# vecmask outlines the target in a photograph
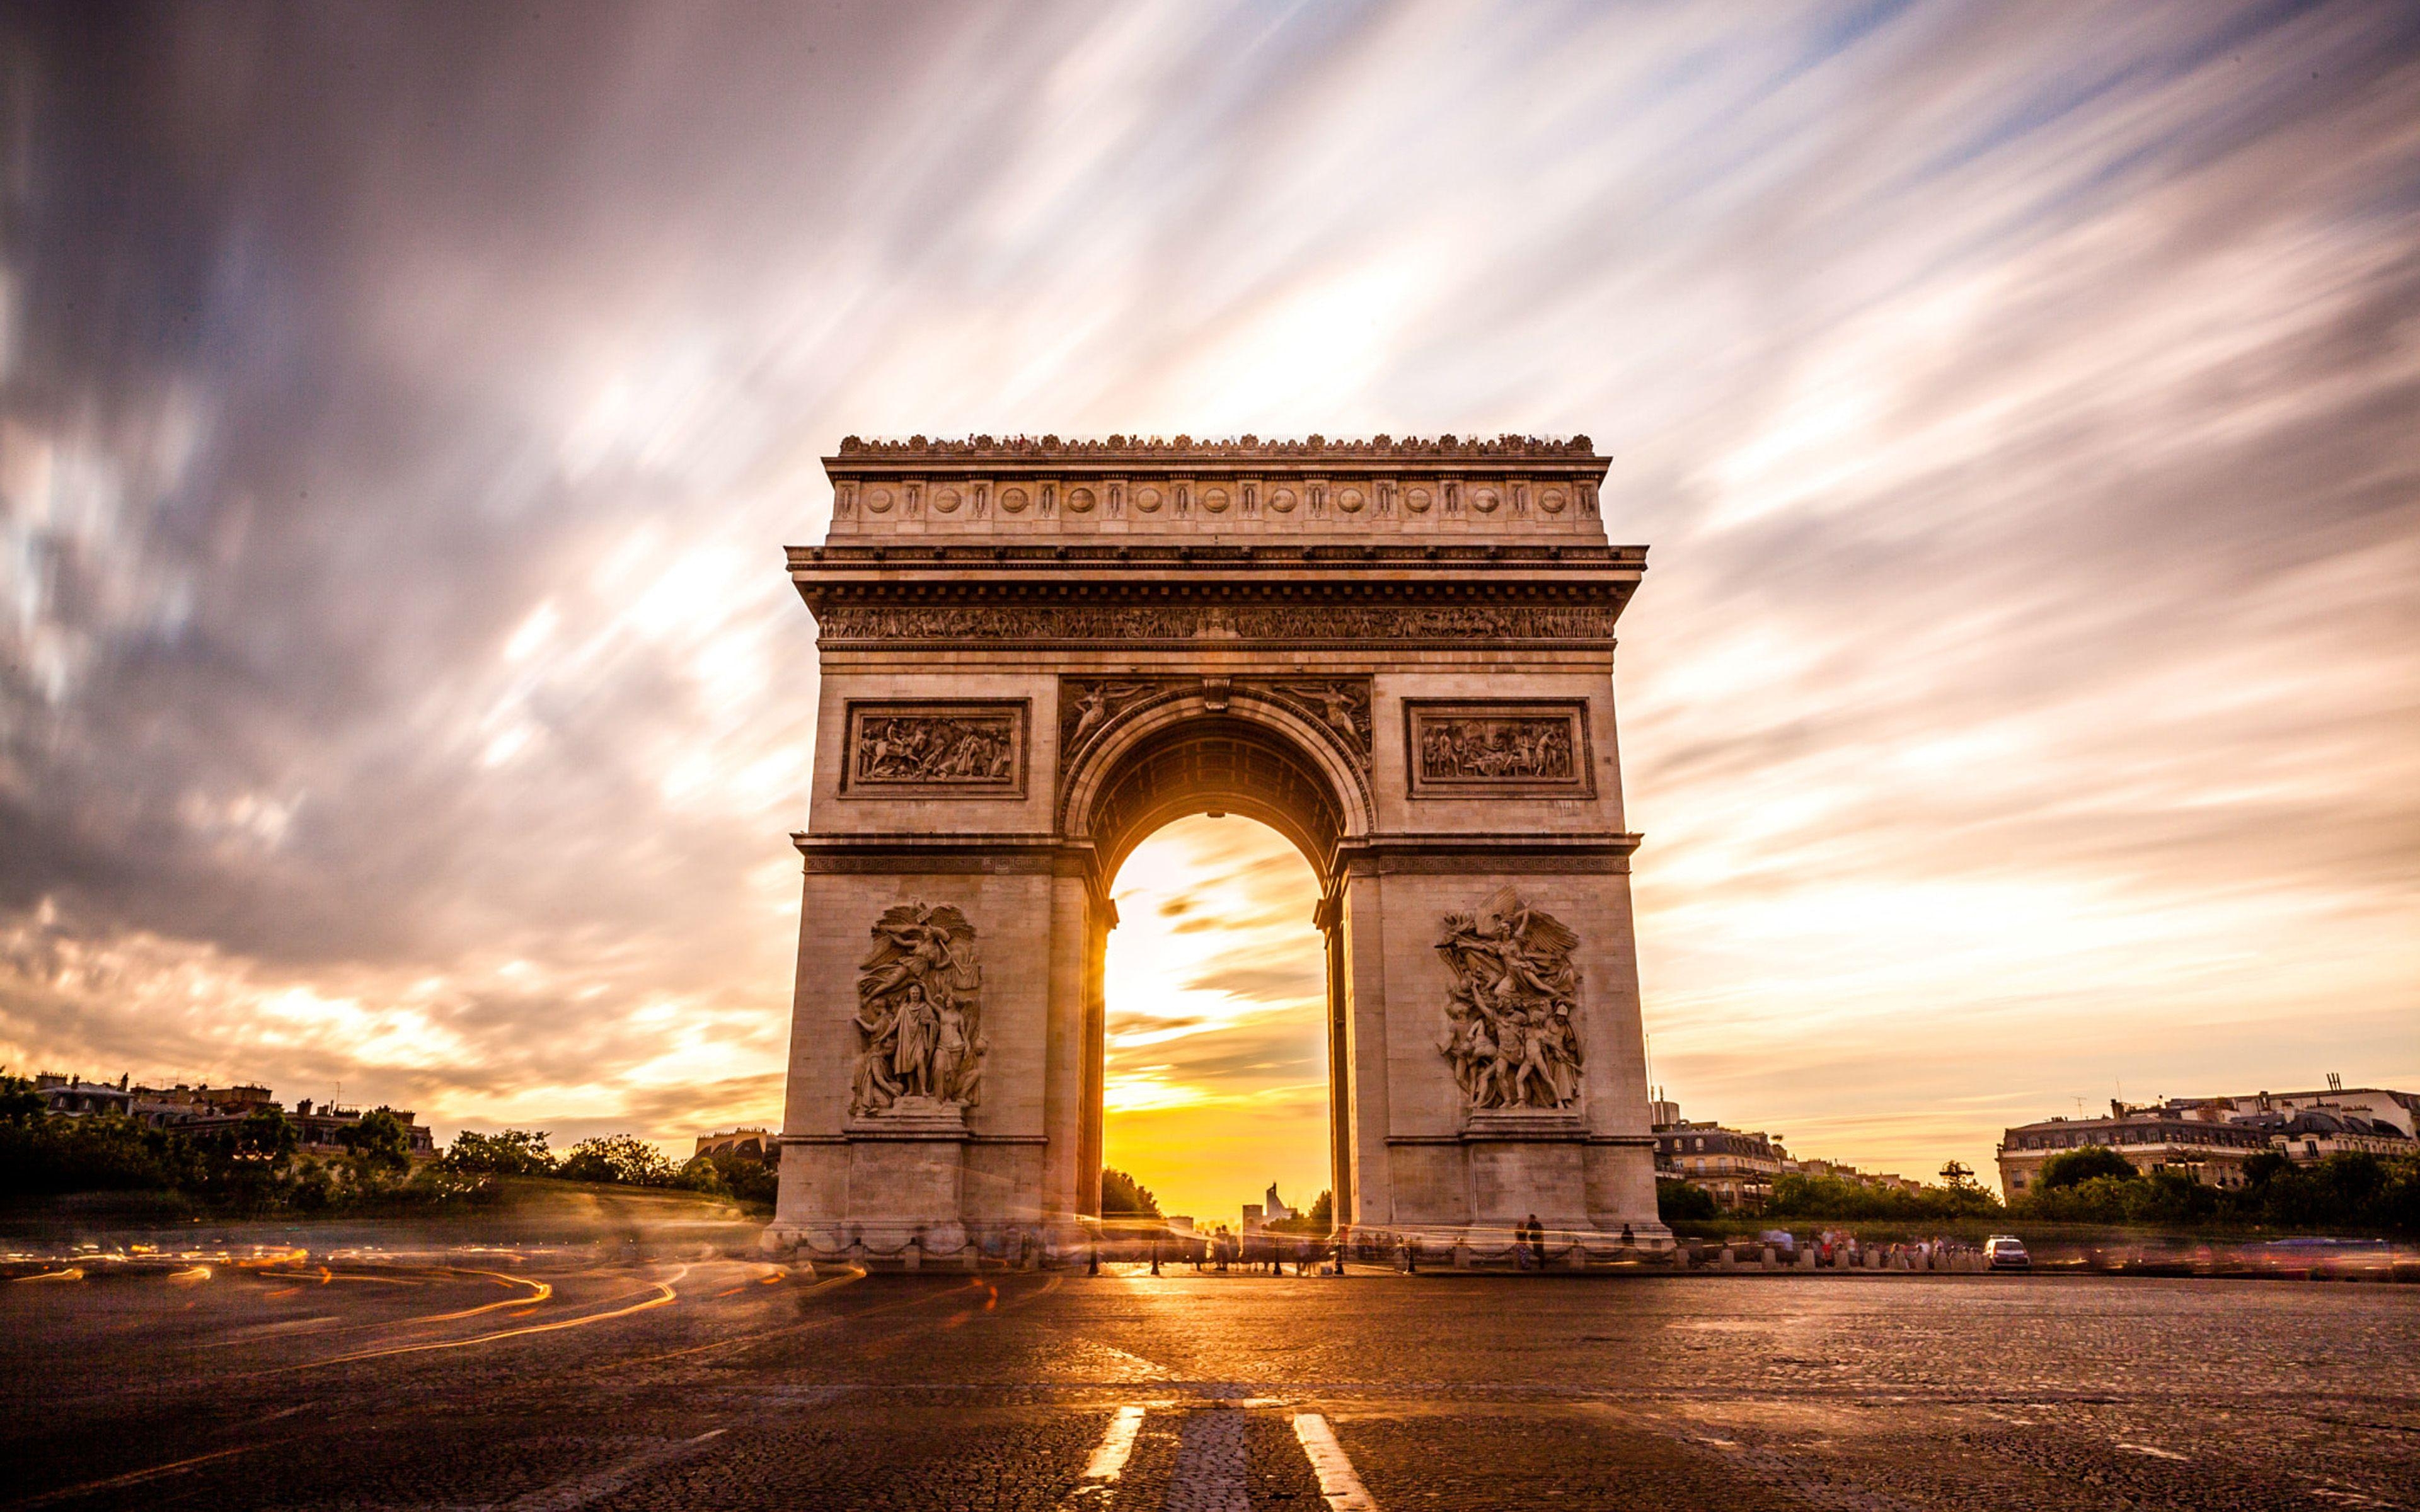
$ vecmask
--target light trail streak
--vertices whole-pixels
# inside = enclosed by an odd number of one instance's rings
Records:
[[[467,1348],[522,1336],[566,1330],[619,1319],[676,1303],[677,1294],[671,1284],[664,1282],[646,1283],[657,1294],[630,1305],[602,1313],[479,1335],[461,1339],[429,1341],[353,1351],[286,1368],[290,1369],[318,1368],[325,1365],[412,1353]],[[687,1266],[672,1277],[675,1282],[687,1273]]]
[[[70,1267],[64,1270],[23,1276],[13,1278],[18,1284],[54,1282],[77,1282],[85,1279],[85,1272],[80,1267]]]
[[[552,1288],[550,1283],[530,1280],[492,1272],[448,1268],[450,1273],[485,1277],[509,1287],[531,1288],[531,1295],[512,1297],[465,1309],[411,1319],[404,1326],[413,1326],[471,1317],[500,1309],[539,1304],[552,1297]]]
[[[105,1479],[75,1485],[34,1496],[16,1503],[17,1506],[29,1507],[79,1498],[101,1491],[129,1487],[192,1469],[202,1464],[268,1448],[287,1441],[273,1441],[270,1443],[224,1449]]]
[[[213,1273],[209,1265],[196,1265],[186,1269],[172,1273],[165,1278],[169,1285],[189,1286],[206,1282],[211,1278]]]

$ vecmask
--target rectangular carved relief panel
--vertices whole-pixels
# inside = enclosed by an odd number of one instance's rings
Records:
[[[1026,788],[1028,702],[1021,701],[849,702],[846,709],[845,763],[842,777],[842,794],[859,797],[1022,797]]]
[[[1412,797],[1592,797],[1594,790],[1585,700],[1534,702],[1406,700],[1405,708],[1409,788]]]

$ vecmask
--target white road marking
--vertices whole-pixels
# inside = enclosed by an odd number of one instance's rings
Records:
[[[1163,1506],[1166,1512],[1251,1512],[1245,1484],[1248,1467],[1244,1412],[1229,1408],[1192,1411],[1186,1418],[1181,1434],[1179,1457]]]
[[[2116,1445],[2118,1449],[2170,1460],[2184,1461],[2190,1459],[2188,1455],[2151,1445],[2119,1442]]]
[[[1113,1483],[1122,1473],[1131,1454],[1136,1436],[1145,1417],[1145,1409],[1138,1405],[1119,1408],[1106,1428],[1103,1438],[1091,1456],[1083,1473],[1086,1482]]]
[[[1325,1417],[1315,1413],[1296,1413],[1293,1419],[1294,1429],[1314,1471],[1329,1512],[1377,1512],[1377,1504],[1362,1484]]]

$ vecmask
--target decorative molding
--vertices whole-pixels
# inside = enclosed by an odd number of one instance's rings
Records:
[[[929,796],[1022,798],[1026,788],[1028,700],[949,700],[908,702],[851,701],[847,703],[844,766],[840,790],[844,796],[890,798]]]
[[[902,1134],[945,1137],[965,1128],[963,1109],[978,1103],[988,1041],[982,1033],[980,997],[983,980],[974,928],[956,906],[911,901],[887,908],[871,928],[876,947],[862,962],[856,990],[860,1007],[852,1021],[861,1040],[851,1088],[850,1117],[860,1124],[886,1124]]]
[[[1384,643],[1487,640],[1612,642],[1619,607],[1615,605],[1528,605],[1518,604],[1362,605],[1213,604],[931,606],[826,604],[815,610],[822,645],[900,640],[1081,640],[1372,641]]]
[[[1435,949],[1454,980],[1446,1005],[1447,1032],[1437,1050],[1452,1065],[1475,1130],[1488,1124],[1526,1129],[1536,1118],[1508,1118],[1496,1110],[1552,1114],[1575,1107],[1582,1086],[1582,1049],[1575,1020],[1581,1005],[1581,972],[1571,957],[1579,938],[1557,918],[1526,903],[1512,887],[1504,886],[1474,914],[1447,914]]]
[[[1103,440],[980,436],[959,440],[911,437],[904,440],[844,437],[833,462],[879,458],[989,459],[1047,461],[1067,458],[1140,458],[1175,461],[1237,458],[1399,459],[1426,457],[1597,460],[1590,439],[1584,435],[1559,439],[1504,434],[1491,440],[1448,434],[1432,439],[1381,435],[1365,440],[1329,440],[1315,434],[1300,440],[1263,440],[1251,435],[1222,440],[1114,435]]]
[[[1406,757],[1410,795],[1415,798],[1465,797],[1501,798],[1558,797],[1590,798],[1595,795],[1587,701],[1456,701],[1412,699],[1404,701]]]

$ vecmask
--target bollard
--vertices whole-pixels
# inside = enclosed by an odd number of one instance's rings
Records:
[[[1761,1270],[1770,1272],[1776,1268],[1776,1252],[1775,1247],[1770,1244],[1761,1247],[1759,1262]]]

